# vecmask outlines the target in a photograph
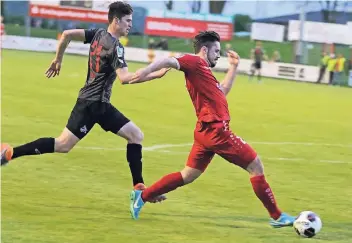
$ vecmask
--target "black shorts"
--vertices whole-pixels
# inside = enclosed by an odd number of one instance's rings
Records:
[[[261,69],[261,65],[262,66],[260,61],[256,61],[255,63],[254,61],[253,67],[254,65],[255,69]]]
[[[131,121],[127,118],[112,105],[112,104],[104,102],[98,101],[93,101],[81,99],[77,99],[77,101],[73,109],[66,125],[67,129],[71,131],[74,135],[81,139],[88,134],[95,124],[98,123],[105,131],[109,131],[116,134],[122,127]]]

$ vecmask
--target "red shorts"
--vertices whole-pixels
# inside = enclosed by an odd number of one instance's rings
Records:
[[[225,120],[220,122],[214,122],[210,123],[198,122],[194,134],[194,143],[186,165],[193,168],[203,171],[205,171],[215,154],[217,154],[229,162],[246,169],[251,162],[257,157],[257,154],[252,147],[239,137],[232,133],[229,127],[229,123]]]

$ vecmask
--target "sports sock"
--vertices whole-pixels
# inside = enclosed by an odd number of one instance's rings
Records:
[[[259,82],[260,80],[261,82],[261,74],[258,74],[257,78]]]
[[[275,200],[274,195],[269,185],[266,181],[264,175],[259,175],[261,176],[256,176],[251,178],[250,180],[252,184],[253,189],[256,195],[262,202],[268,211],[271,217],[276,220],[280,217],[281,213],[279,209]]]
[[[142,198],[144,202],[148,201],[151,199],[174,190],[184,185],[184,182],[182,176],[180,172],[176,172],[167,175],[163,177],[158,181],[149,187],[146,188],[142,193]]]
[[[142,173],[142,145],[138,144],[127,144],[127,160],[129,164],[130,169],[132,176],[133,181],[133,185],[135,185],[139,183],[144,183]]]
[[[13,150],[13,154],[12,159],[23,156],[30,155],[38,155],[48,153],[52,153],[54,152],[55,140],[54,138],[40,138],[36,140],[31,142],[14,148]]]

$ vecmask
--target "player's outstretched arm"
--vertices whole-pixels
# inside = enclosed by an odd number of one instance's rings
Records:
[[[238,66],[240,61],[240,57],[239,56],[236,52],[232,51],[228,51],[227,56],[228,54],[228,59],[230,66],[226,75],[224,79],[221,83],[221,89],[226,96],[230,91],[233,85],[234,81],[236,77],[237,69]]]
[[[75,29],[71,30],[65,30],[62,34],[60,39],[58,45],[55,58],[52,62],[50,66],[45,73],[48,78],[53,77],[60,74],[59,73],[60,71],[64,53],[67,47],[71,40],[77,40],[84,41],[85,39],[85,33],[84,29]]]
[[[128,72],[127,66],[123,68],[117,69],[117,74],[122,85],[123,84],[128,84],[132,82],[135,75],[135,73],[132,73]],[[147,75],[141,82],[143,82],[159,78],[163,77],[170,69],[164,68],[163,69],[153,72]]]
[[[166,73],[168,71],[172,68],[177,69],[179,69],[179,65],[178,61],[174,58],[173,57],[169,57],[167,58],[159,59],[155,61],[150,64],[145,68],[137,70],[132,79],[129,83],[131,84],[135,83],[139,83],[149,81],[153,79],[152,76],[156,73],[161,72],[161,73],[163,77]]]

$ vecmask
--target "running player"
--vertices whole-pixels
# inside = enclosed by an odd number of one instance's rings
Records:
[[[13,148],[6,144],[1,144],[1,165],[5,165],[10,161],[19,157],[31,155],[38,155],[48,153],[67,153],[81,140],[87,135],[96,123],[100,125],[102,129],[113,133],[127,140],[127,158],[132,176],[134,187],[140,189],[145,189],[142,173],[142,146],[143,134],[139,127],[138,127],[110,103],[111,90],[114,82],[117,76],[122,84],[127,84],[131,81],[133,74],[128,71],[127,64],[124,59],[124,48],[119,41],[119,37],[128,35],[132,25],[132,14],[133,10],[130,5],[121,1],[117,1],[109,5],[108,20],[109,24],[107,29],[102,28],[85,30],[83,29],[76,29],[64,31],[59,42],[56,55],[49,68],[45,73],[48,78],[54,77],[59,75],[65,50],[71,40],[83,41],[90,44],[89,60],[87,77],[84,85],[79,92],[78,98],[69,118],[66,126],[60,136],[56,138],[50,137],[44,137],[23,145]],[[168,70],[164,69],[152,73],[143,78],[145,80],[159,78],[163,76]],[[165,199],[160,196],[159,199]]]
[[[136,72],[135,77],[131,83],[135,83],[144,82],[145,78],[153,72],[162,68],[172,68],[177,69],[185,73],[186,84],[188,91],[193,103],[198,121],[194,133],[194,142],[185,167],[182,171],[169,174],[165,176],[145,190],[133,190],[131,193],[131,199],[130,210],[133,218],[137,219],[145,202],[159,195],[167,193],[192,182],[197,179],[205,170],[216,153],[229,162],[242,168],[249,173],[250,179],[254,192],[266,208],[271,218],[270,224],[274,227],[278,227],[289,226],[293,224],[295,218],[281,211],[276,203],[273,192],[265,178],[264,173],[263,164],[251,146],[238,136],[231,131],[229,126],[230,116],[226,96],[230,91],[232,87],[236,76],[237,68],[240,59],[237,53],[228,50],[228,59],[230,66],[228,71],[223,81],[220,84],[213,75],[211,69],[216,66],[217,61],[220,57],[220,37],[216,32],[210,31],[206,31],[196,35],[194,43],[194,47],[196,55],[187,54],[183,56],[176,58],[171,57],[155,61],[147,67]]]

